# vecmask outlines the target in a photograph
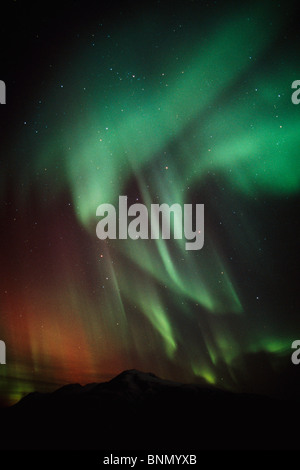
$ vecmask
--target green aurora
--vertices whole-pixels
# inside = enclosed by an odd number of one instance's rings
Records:
[[[204,7],[189,2],[189,8],[175,8],[173,15],[145,6],[125,21],[98,16],[72,30],[71,39],[60,45],[60,54],[56,57],[44,46],[39,77],[33,79],[24,109],[13,118],[12,126],[18,137],[4,140],[2,152],[8,156],[2,177],[3,213],[7,228],[3,245],[3,312],[0,322],[1,338],[7,342],[8,364],[0,367],[0,391],[12,401],[37,388],[47,389],[69,381],[87,382],[111,376],[123,369],[134,367],[152,371],[163,377],[186,381],[203,381],[234,390],[270,391],[264,380],[249,369],[247,360],[253,355],[262,358],[271,374],[281,371],[290,360],[290,348],[296,332],[294,283],[280,279],[285,262],[281,251],[289,248],[281,237],[286,233],[300,188],[300,109],[291,102],[291,83],[300,76],[296,53],[289,49],[292,39],[284,40],[291,6],[275,7],[269,2],[260,2],[248,7],[233,8],[231,4],[220,13],[213,7],[203,15]],[[184,247],[185,240],[98,240],[96,236],[96,208],[103,203],[117,204],[119,195],[128,195],[130,203],[205,203],[205,241],[203,250],[187,252]]]

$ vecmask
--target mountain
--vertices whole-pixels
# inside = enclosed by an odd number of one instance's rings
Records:
[[[256,395],[231,393],[211,387],[193,384],[183,384],[161,379],[150,373],[146,373],[135,370],[129,370],[122,373],[110,381],[103,383],[94,383],[83,386],[79,384],[66,385],[52,393],[31,393],[10,408],[0,410],[1,427],[5,430],[1,437],[0,448],[5,449],[124,449],[151,450],[184,449],[188,450],[213,449],[290,449],[298,447],[297,428],[299,421],[299,407],[297,402],[278,400]]]

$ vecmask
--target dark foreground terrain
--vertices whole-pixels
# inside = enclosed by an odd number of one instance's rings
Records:
[[[127,449],[154,450],[179,449],[299,449],[298,426],[300,422],[300,416],[298,402],[271,399],[255,395],[235,394],[197,385],[186,385],[162,380],[153,375],[132,370],[124,372],[109,382],[82,386],[78,384],[65,386],[51,394],[33,393],[24,398],[15,406],[1,410],[0,416],[2,429],[0,447],[4,449]]]

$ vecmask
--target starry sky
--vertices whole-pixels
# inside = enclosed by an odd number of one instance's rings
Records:
[[[300,337],[298,287],[298,219],[300,176],[299,154],[300,138],[300,107],[291,104],[291,83],[300,78],[298,55],[299,36],[296,10],[292,2],[252,2],[248,4],[216,1],[74,2],[27,4],[17,1],[5,1],[5,20],[1,22],[1,52],[0,79],[6,82],[7,104],[0,107],[1,275],[0,298],[0,339],[6,342],[8,364],[0,366],[0,399],[12,403],[33,390],[52,390],[62,383],[104,381],[125,369],[134,368],[153,372],[161,377],[186,382],[205,383],[232,390],[286,395],[295,390],[298,371],[290,359],[292,342]],[[128,195],[128,203],[205,204],[205,242],[202,251],[185,251],[185,240],[99,240],[96,235],[96,208],[103,203],[118,204],[119,195]]]

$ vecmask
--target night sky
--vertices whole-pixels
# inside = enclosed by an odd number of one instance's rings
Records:
[[[246,6],[235,2],[199,1],[93,2],[29,3],[18,1],[2,1],[1,26],[0,79],[6,82],[7,104],[0,106],[1,204],[1,234],[0,339],[6,341],[7,365],[0,365],[0,397],[12,403],[33,390],[52,390],[65,383],[103,381],[130,367],[152,372],[161,377],[186,382],[208,383],[231,390],[287,395],[299,385],[300,368],[291,363],[291,342],[300,338],[298,282],[298,233],[300,173],[300,106],[292,105],[292,81],[300,80],[298,16],[292,2],[252,2]],[[96,235],[96,208],[103,203],[118,205],[119,195],[128,195],[128,203],[205,204],[205,243],[200,251],[185,251],[185,240],[99,240]]]

